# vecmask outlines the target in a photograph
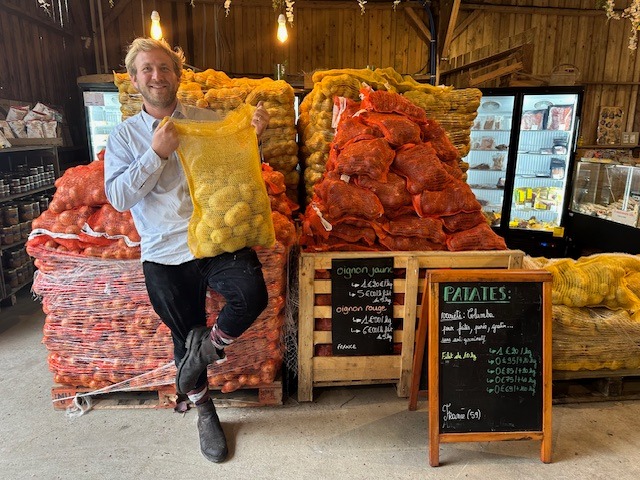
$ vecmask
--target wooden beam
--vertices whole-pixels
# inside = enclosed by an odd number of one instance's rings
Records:
[[[504,58],[522,49],[524,45],[519,45],[491,55],[482,58],[448,70],[442,72],[442,75],[450,74],[455,72],[469,69],[476,66],[480,66],[494,60],[499,60]]]
[[[533,15],[533,14],[569,16],[606,16],[602,9],[592,9],[590,8],[584,9],[557,7],[530,7],[510,5],[485,4],[473,3],[465,3],[460,7],[464,11],[474,11],[478,10],[501,13],[524,14]]]
[[[523,69],[523,65],[521,61],[513,64],[502,67],[494,70],[488,73],[474,78],[470,78],[469,85],[471,87],[475,87],[481,84],[494,79],[517,72]]]
[[[412,7],[405,7],[404,10],[409,22],[423,42],[427,44],[431,43],[431,34],[429,30],[422,20],[417,14]]]
[[[440,11],[438,29],[439,33],[444,32],[444,35],[440,34],[438,38],[438,51],[441,60],[446,60],[448,56],[451,43],[456,24],[461,3],[461,0],[445,0],[442,4]],[[443,22],[447,21],[445,30]],[[442,9],[446,9],[445,13]]]

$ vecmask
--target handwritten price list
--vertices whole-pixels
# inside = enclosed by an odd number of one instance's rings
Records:
[[[376,355],[393,353],[393,258],[377,258],[373,259],[341,260],[333,259],[332,264],[332,337],[333,355]]]
[[[439,309],[439,346],[441,414],[441,427],[443,431],[464,432],[522,429],[535,429],[538,416],[527,413],[527,406],[536,407],[540,403],[541,361],[540,331],[535,319],[540,317],[540,296],[534,291],[530,292],[520,284],[501,285],[495,284],[446,286],[441,283]]]

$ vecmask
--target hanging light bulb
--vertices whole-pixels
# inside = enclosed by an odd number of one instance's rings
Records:
[[[286,19],[284,14],[280,14],[278,18],[278,20],[277,39],[282,43],[284,43],[288,38],[288,34],[286,26]]]
[[[159,40],[163,38],[162,30],[160,24],[160,17],[158,12],[154,10],[151,14],[151,24],[150,35],[154,40]]]

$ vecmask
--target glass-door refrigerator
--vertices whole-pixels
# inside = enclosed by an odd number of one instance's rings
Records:
[[[100,74],[84,76],[77,79],[78,86],[80,87],[85,108],[85,121],[87,129],[87,136],[89,147],[90,160],[95,160],[98,154],[106,145],[107,139],[110,133],[117,124],[121,122],[122,116],[120,109],[119,93],[113,81],[113,76]]]
[[[490,132],[485,127],[477,139],[478,131],[472,134],[472,148],[477,145],[487,158],[478,165],[487,171],[481,182],[473,183],[471,178],[479,178],[470,153],[468,180],[481,204],[486,199],[485,211],[491,218],[493,205],[490,198],[501,199],[502,208],[498,221],[494,221],[496,231],[505,238],[508,248],[521,249],[533,256],[564,257],[566,246],[564,236],[565,215],[571,191],[571,176],[579,126],[580,112],[583,94],[583,87],[567,86],[484,90],[476,124],[483,127],[491,126],[490,120],[504,122],[507,132],[502,133],[503,128]],[[493,115],[487,113],[487,108],[494,109]],[[489,191],[493,197],[485,196],[485,191]],[[496,190],[489,190],[493,183]],[[489,178],[490,174],[499,178]]]
[[[466,159],[469,165],[467,172],[467,182],[481,205],[486,216],[490,219],[493,228],[500,228],[505,195],[506,175],[509,158],[509,146],[511,141],[515,102],[515,94],[496,94],[494,95],[483,95],[476,119],[471,130],[471,138],[470,151]]]

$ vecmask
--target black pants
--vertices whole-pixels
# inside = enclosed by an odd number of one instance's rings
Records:
[[[224,253],[212,258],[197,259],[180,265],[164,265],[146,261],[142,263],[145,281],[151,303],[155,311],[172,332],[175,363],[179,365],[186,352],[185,343],[189,331],[195,327],[206,325],[205,301],[207,286],[224,297],[226,302],[219,314],[217,321],[218,327],[227,335],[237,337],[247,330],[267,305],[268,295],[262,272],[262,266],[254,250],[245,248],[233,253]],[[197,383],[198,388],[206,384],[206,369],[201,375]]]

